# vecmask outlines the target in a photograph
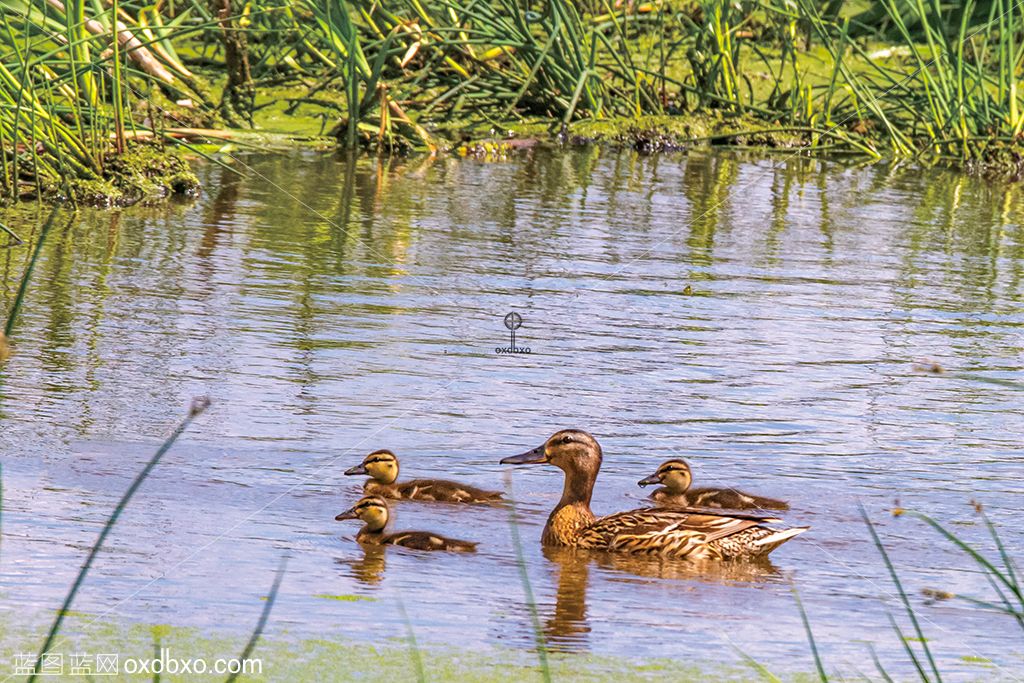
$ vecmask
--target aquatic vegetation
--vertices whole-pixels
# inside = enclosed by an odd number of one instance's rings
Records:
[[[102,12],[82,1],[33,3],[11,0],[0,4],[0,104],[0,192],[9,199],[30,196],[59,196],[78,198],[78,183],[120,182],[114,161],[132,147],[141,134],[163,136],[157,125],[156,89],[163,88],[172,96],[201,100],[194,76],[178,61],[166,37],[156,37],[162,19],[143,10],[134,17],[116,4]]]
[[[894,516],[911,516],[924,522],[966,555],[986,576],[999,601],[985,600],[930,588],[923,589],[922,593],[932,601],[947,600],[958,598],[974,605],[1010,616],[1024,630],[1024,588],[1019,579],[1019,570],[1010,556],[995,526],[985,514],[982,505],[974,503],[975,510],[982,518],[998,554],[998,559],[988,557],[930,516],[896,507],[893,511]],[[906,635],[893,615],[889,616],[891,626],[919,680],[924,683],[943,680],[942,671],[937,662],[921,625],[921,618],[911,602],[896,568],[866,511],[861,508],[861,516],[885,565],[914,635]],[[803,622],[819,679],[824,683],[829,680],[810,622],[798,593],[794,587],[794,598]],[[881,680],[894,680],[872,648],[871,656]],[[746,657],[749,665],[763,672],[768,672],[758,663]],[[964,660],[988,662],[982,658],[971,656]]]
[[[1013,175],[1023,168],[1016,140],[1024,127],[1024,109],[1015,74],[1024,60],[1024,13],[1006,0],[955,6],[887,1],[870,10],[871,19],[822,0],[784,0],[621,3],[553,0],[525,7],[507,0],[296,0],[261,0],[236,7],[224,1],[216,14],[201,3],[101,9],[81,2],[32,4],[9,0],[2,6],[6,32],[0,32],[0,189],[8,198],[59,194],[95,201],[121,184],[118,160],[144,139],[161,141],[160,153],[170,155],[185,131],[218,124],[250,125],[281,99],[272,88],[291,87],[284,112],[329,130],[343,146],[435,150],[469,127],[483,125],[498,132],[537,123],[542,131],[572,134],[577,123],[592,121],[635,121],[644,117],[725,114],[730,129],[710,142],[771,145],[779,134],[791,136],[794,145],[816,151],[945,160]],[[189,191],[178,163],[158,185],[172,192]],[[662,148],[709,141],[683,135]],[[207,81],[216,80],[224,91],[217,103]],[[136,201],[136,191],[117,201]]]

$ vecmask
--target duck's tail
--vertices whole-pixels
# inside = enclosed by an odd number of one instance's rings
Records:
[[[446,539],[446,550],[458,552],[476,552],[478,544],[477,542],[472,542],[453,539]]]
[[[774,550],[790,539],[812,528],[806,525],[802,527],[795,527],[777,530],[772,529],[770,534],[756,540],[751,544],[763,550],[761,554],[766,555]]]

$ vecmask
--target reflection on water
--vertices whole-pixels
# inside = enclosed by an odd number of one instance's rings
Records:
[[[344,574],[366,587],[373,587],[378,585],[382,582],[386,566],[386,547],[377,545],[365,545],[361,544],[362,556],[355,558],[338,558],[336,561]]]
[[[598,515],[646,504],[636,481],[670,456],[688,459],[700,486],[728,485],[793,502],[785,520],[814,528],[772,554],[773,565],[705,567],[669,560],[543,551],[536,542],[562,481],[540,470],[515,472],[526,566],[547,638],[559,649],[652,659],[743,651],[775,671],[811,671],[805,636],[788,581],[799,587],[824,656],[838,671],[859,672],[869,643],[897,671],[913,673],[887,619],[900,603],[858,516],[861,503],[872,514],[920,611],[933,650],[952,676],[985,677],[982,658],[1012,668],[1022,647],[1001,618],[952,601],[926,606],[916,593],[922,586],[985,597],[989,588],[962,558],[913,520],[886,516],[894,501],[929,512],[983,547],[989,542],[968,501],[982,500],[1012,550],[1020,548],[1020,392],[1011,386],[913,372],[913,360],[931,357],[947,368],[1005,380],[1020,376],[1024,248],[1020,188],[905,167],[709,154],[642,156],[590,149],[559,153],[536,149],[508,162],[489,164],[448,159],[375,161],[323,156],[253,156],[248,179],[209,166],[199,201],[109,212],[84,210],[54,225],[0,379],[0,449],[4,464],[3,563],[0,567],[0,610],[42,614],[56,606],[107,513],[193,395],[211,394],[213,407],[157,468],[119,523],[75,607],[105,619],[180,624],[213,631],[249,623],[284,548],[295,551],[267,633],[340,639],[375,639],[378,627],[403,633],[399,595],[422,643],[532,648],[534,641],[504,509],[399,503],[399,525],[482,542],[474,556],[359,547],[332,519],[360,493],[341,473],[373,448],[391,448],[402,458],[404,476],[453,478],[488,489],[500,486],[499,458],[530,448],[561,427],[594,432],[606,450],[593,505]],[[0,301],[9,307],[45,210],[23,205],[2,212],[28,244],[0,250]],[[509,340],[502,321],[511,309],[524,317],[516,339],[530,355],[495,355]],[[323,595],[373,596],[373,600],[325,600]]]
[[[781,572],[765,557],[756,561],[730,562],[687,561],[681,559],[600,552],[581,549],[546,547],[541,550],[544,557],[553,564],[557,583],[554,607],[544,619],[544,630],[549,648],[558,651],[570,651],[587,648],[590,629],[587,618],[588,587],[592,563],[611,572],[608,580],[629,582],[638,579],[662,579],[727,584],[779,580]]]

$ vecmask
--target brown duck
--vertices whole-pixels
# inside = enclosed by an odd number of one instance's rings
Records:
[[[590,509],[591,496],[602,461],[602,451],[596,439],[582,430],[569,429],[557,432],[541,446],[520,455],[502,459],[503,464],[549,463],[563,470],[565,477],[563,495],[547,520],[541,539],[544,545],[580,547],[611,551],[654,554],[695,559],[732,559],[762,557],[810,527],[776,529],[765,525],[782,521],[765,515],[737,513],[710,514],[705,511],[682,508],[654,508],[628,511],[597,518]]]
[[[362,498],[350,509],[336,516],[335,520],[359,519],[365,524],[355,537],[359,543],[370,545],[394,545],[419,550],[442,550],[462,552],[474,552],[478,543],[447,538],[434,533],[418,531],[408,531],[393,533],[384,533],[389,521],[390,512],[385,498],[375,495],[370,495]]]
[[[786,510],[790,507],[785,501],[749,494],[733,488],[703,488],[691,489],[692,477],[691,470],[685,461],[676,459],[664,462],[654,474],[639,481],[638,485],[642,487],[649,485],[662,484],[661,488],[656,489],[649,497],[656,502],[665,506],[720,508],[737,510],[746,509],[771,509]]]
[[[399,471],[399,464],[396,455],[385,448],[368,454],[360,464],[345,471],[345,475],[367,475],[371,478],[364,483],[364,493],[377,495],[389,499],[445,502],[456,503],[475,503],[496,502],[502,500],[502,494],[451,481],[436,479],[416,479],[405,482],[397,482]]]

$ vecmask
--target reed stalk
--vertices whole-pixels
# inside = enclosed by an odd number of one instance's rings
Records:
[[[279,591],[281,583],[284,577],[288,559],[287,555],[282,557],[275,575],[274,580],[256,625],[241,653],[236,660],[239,664],[238,671],[230,673],[225,683],[233,683],[241,673],[244,663],[248,660],[258,643],[267,624]]]
[[[515,500],[513,495],[511,471],[506,471],[504,475],[505,481],[506,496],[508,500],[509,516],[509,524],[518,570],[523,588],[526,603],[529,611],[533,633],[538,655],[541,676],[545,683],[551,683],[551,674],[546,639],[542,626],[524,555],[521,538],[519,532]]]
[[[209,399],[202,397],[193,400],[186,416],[157,450],[133,481],[121,498],[104,524],[97,539],[91,547],[55,618],[37,655],[33,672],[28,679],[29,683],[33,683],[37,678],[40,662],[51,646],[59,633],[64,619],[106,539],[121,515],[137,491],[166,453],[194,420],[209,407]]]

